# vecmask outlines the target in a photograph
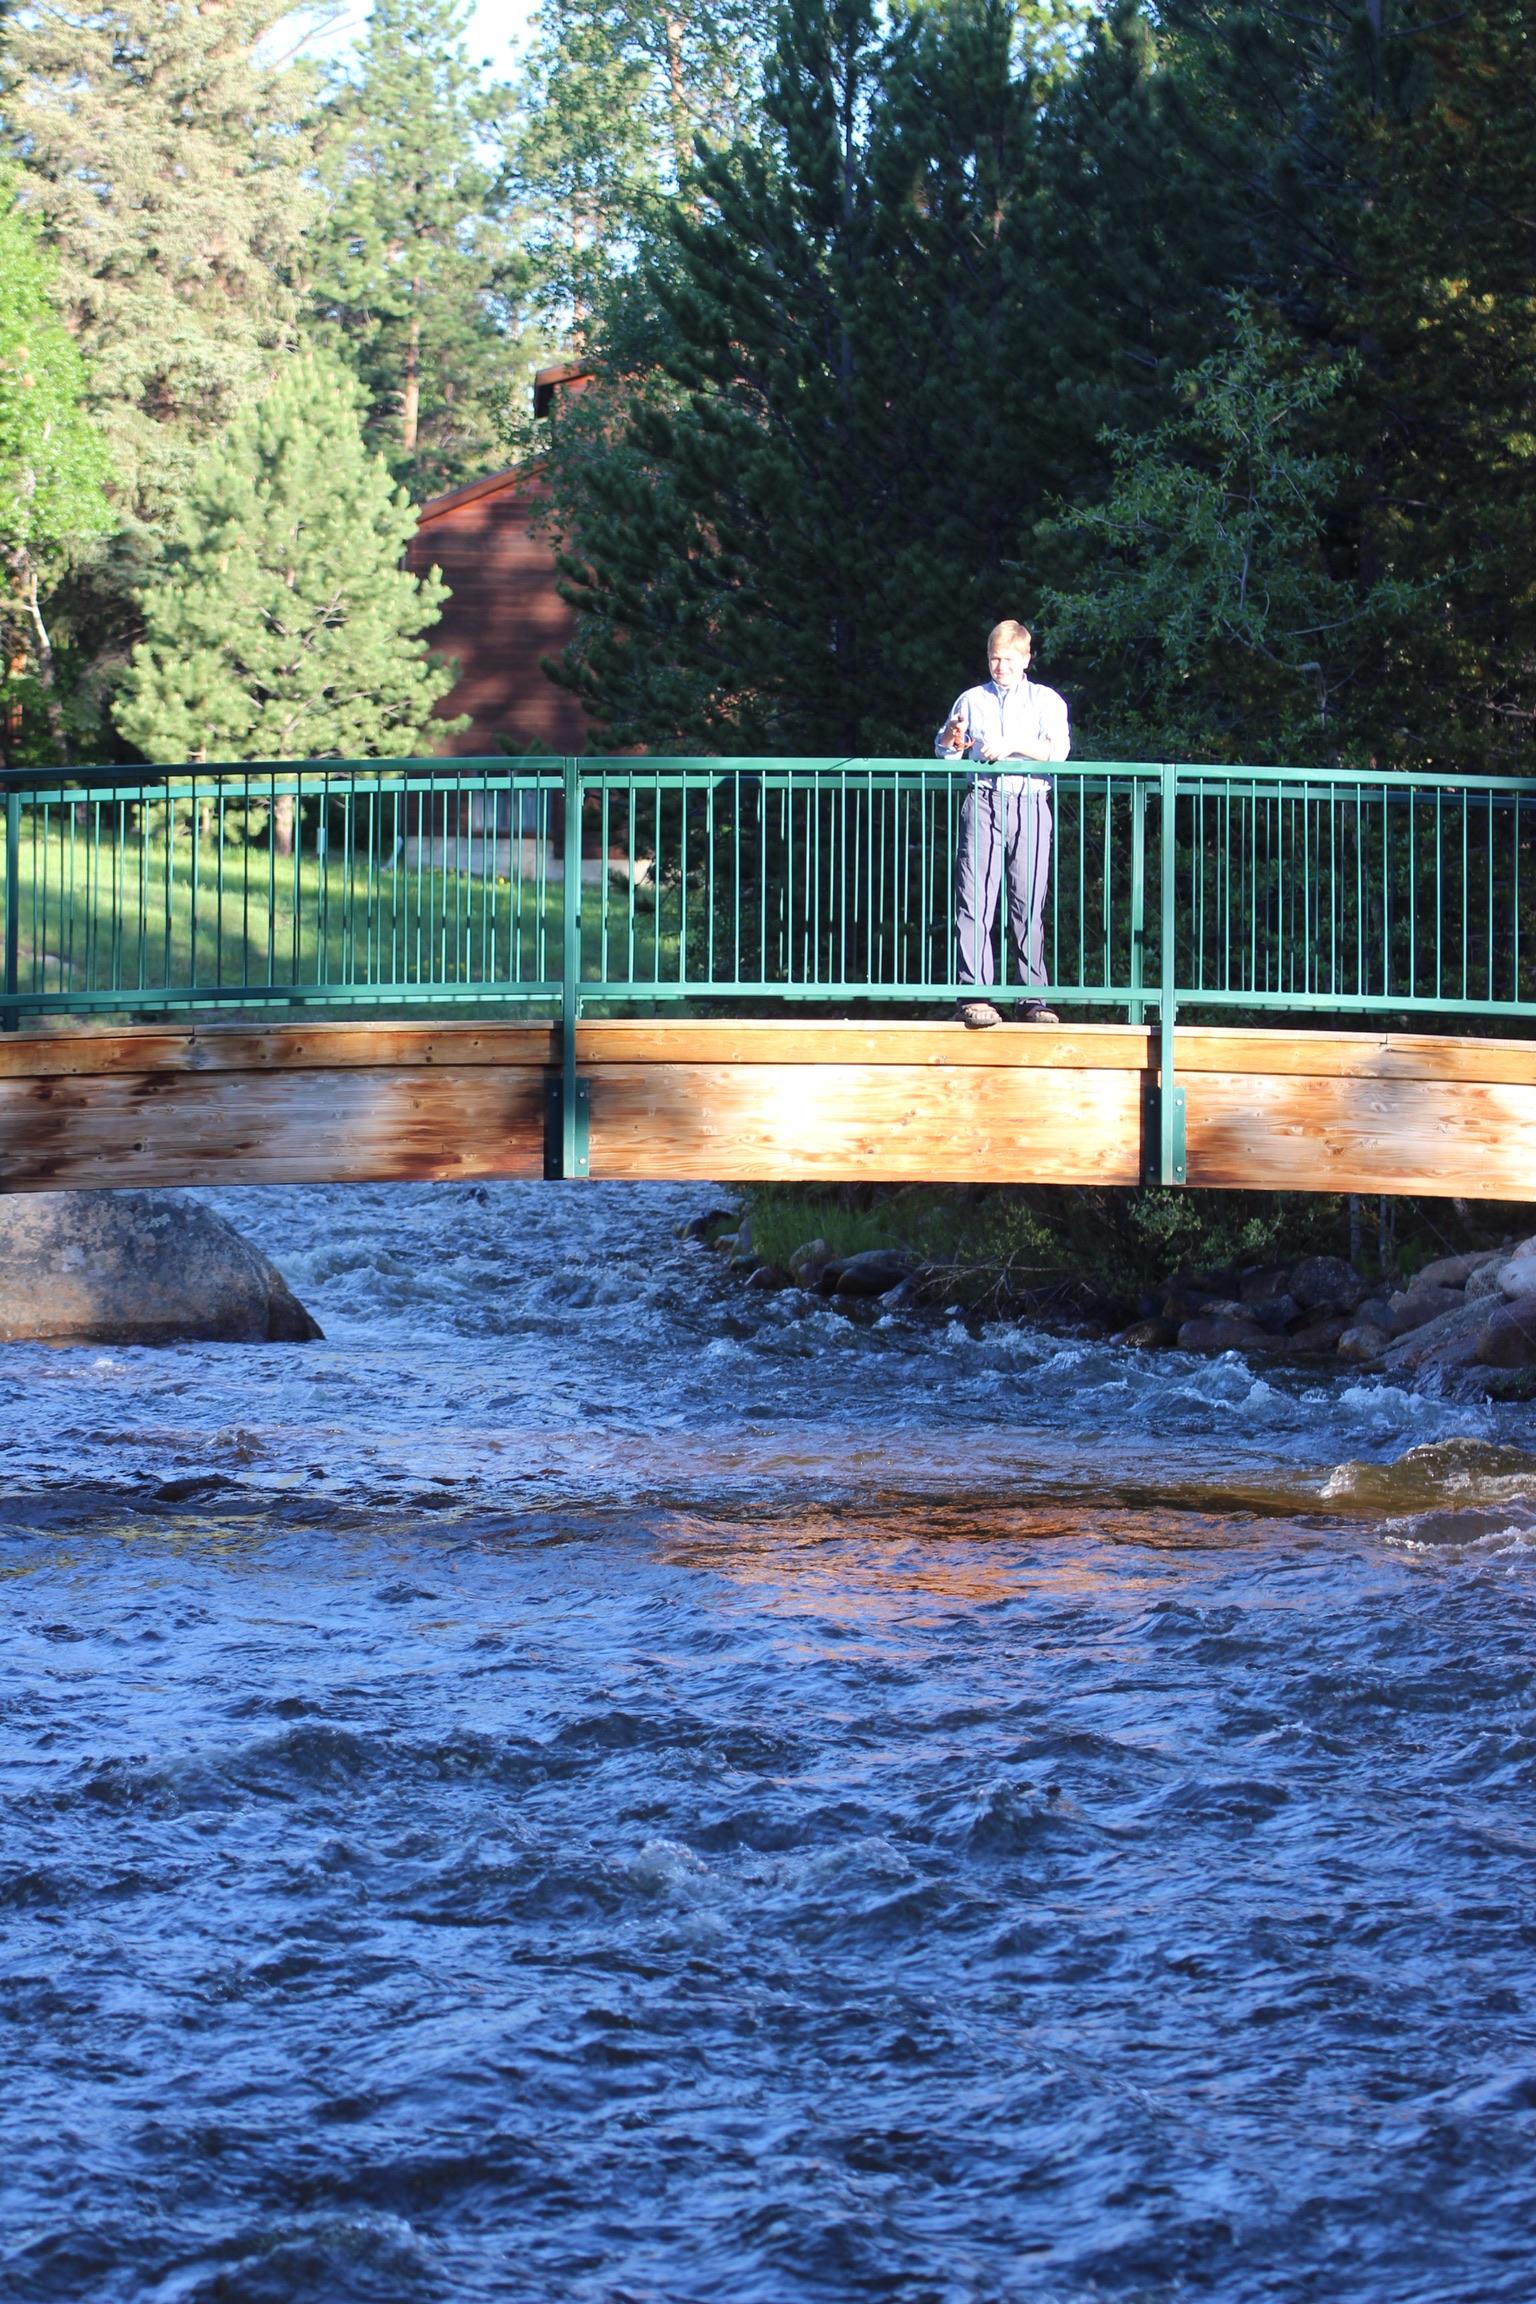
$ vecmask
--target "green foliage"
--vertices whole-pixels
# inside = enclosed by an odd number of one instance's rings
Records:
[[[785,1269],[796,1248],[820,1237],[838,1257],[875,1247],[909,1249],[929,1268],[924,1292],[936,1301],[986,1312],[1006,1312],[1024,1303],[1053,1303],[1063,1311],[1092,1307],[1129,1314],[1140,1295],[1178,1274],[1272,1264],[1312,1252],[1343,1253],[1349,1248],[1349,1203],[1323,1195],[1264,1193],[1194,1195],[1155,1188],[912,1186],[815,1189],[755,1185],[746,1195],[754,1254]]]
[[[1348,744],[1350,691],[1380,649],[1382,631],[1408,611],[1407,587],[1383,580],[1370,590],[1332,573],[1325,526],[1344,477],[1343,457],[1318,451],[1319,420],[1350,381],[1355,363],[1307,361],[1294,338],[1264,329],[1246,305],[1233,304],[1231,344],[1175,380],[1176,415],[1142,434],[1106,433],[1114,476],[1105,500],[1065,512],[1045,541],[1063,542],[1090,574],[1079,591],[1047,591],[1043,607],[1057,647],[1078,673],[1089,704],[1080,746],[1107,756],[1325,761]]]
[[[257,45],[286,11],[286,0],[226,0],[215,8],[168,0],[89,0],[82,7],[32,9],[6,18],[3,57],[8,121],[23,165],[23,195],[57,261],[57,300],[86,361],[89,401],[111,444],[112,498],[126,518],[162,522],[180,500],[202,443],[219,436],[237,410],[259,394],[294,337],[299,302],[293,278],[307,207],[299,126],[308,96],[307,79],[260,64]]]
[[[1357,354],[1359,367],[1334,406],[1330,448],[1343,459],[1340,493],[1326,508],[1333,569],[1369,592],[1385,581],[1402,585],[1406,607],[1389,648],[1374,655],[1371,634],[1357,664],[1353,717],[1370,730],[1376,756],[1398,765],[1523,767],[1536,705],[1536,304],[1536,57],[1525,0],[1446,13],[1422,0],[1363,10],[1352,0],[1325,0],[1305,11],[1273,9],[1256,0],[1167,0],[1158,10],[1178,142],[1206,158],[1205,218],[1221,217],[1235,256],[1233,274],[1329,361]]]
[[[526,244],[540,305],[552,326],[579,334],[588,350],[606,339],[611,291],[665,235],[669,200],[690,183],[697,145],[713,151],[751,137],[774,13],[770,0],[545,0],[533,21],[531,45],[519,90],[519,113],[508,143],[509,175],[526,217]]]
[[[506,91],[484,80],[465,49],[466,0],[376,0],[357,58],[335,77],[326,111],[321,173],[328,203],[312,237],[311,308],[315,335],[352,366],[367,393],[366,435],[418,499],[482,471],[497,453],[496,412],[502,396],[530,375],[534,349],[520,331],[516,300],[522,269],[489,159],[489,140],[505,112]]]
[[[48,751],[66,751],[47,596],[68,545],[101,533],[111,524],[104,493],[108,454],[100,434],[83,410],[84,366],[50,299],[52,267],[38,243],[35,227],[15,206],[13,180],[0,173],[0,550],[6,581],[0,596],[0,741],[11,764],[25,758],[48,722]]]
[[[167,760],[409,756],[460,723],[433,722],[432,707],[452,683],[452,668],[429,657],[423,633],[437,619],[445,592],[435,575],[421,582],[402,571],[399,559],[415,527],[414,509],[361,439],[353,382],[334,365],[309,355],[290,364],[264,403],[237,416],[224,443],[208,453],[188,491],[160,574],[142,600],[145,630],[116,710],[123,734],[148,757]]]
[[[14,204],[12,182],[0,176],[0,528],[8,549],[43,555],[69,538],[101,532],[109,518],[102,489],[108,461],[100,434],[83,412],[84,366],[78,350],[59,319],[50,298],[51,265],[38,244],[36,229]]]

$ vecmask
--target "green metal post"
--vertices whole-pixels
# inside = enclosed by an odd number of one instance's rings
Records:
[[[1129,969],[1132,995],[1127,1015],[1132,1026],[1144,1022],[1145,1002],[1139,995],[1144,982],[1147,788],[1138,774],[1132,782],[1132,830]]]
[[[579,760],[569,756],[564,763],[564,793],[561,1071],[558,1086],[558,1130],[548,1131],[558,1148],[555,1160],[546,1162],[547,1171],[566,1180],[590,1174],[588,1143],[588,1088],[576,1071],[577,1029],[580,1012],[582,904],[582,783]]]
[[[4,987],[6,1004],[2,1027],[7,1030],[19,1030],[20,1019],[17,1003],[19,988],[19,907],[20,793],[13,787],[6,792],[6,816]]]
[[[1177,947],[1176,932],[1176,836],[1177,769],[1174,763],[1164,763],[1161,770],[1160,875],[1161,953],[1159,995],[1159,1058],[1156,1094],[1156,1148],[1154,1180],[1166,1186],[1186,1182],[1185,1094],[1176,1081],[1175,1063]]]

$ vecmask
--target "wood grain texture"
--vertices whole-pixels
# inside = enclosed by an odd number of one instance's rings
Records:
[[[1156,1062],[1156,1037],[1125,1025],[1007,1026],[978,1034],[942,1021],[659,1018],[584,1021],[577,1066],[590,1085],[592,1175],[716,1180],[817,1179],[1132,1182],[1141,1174],[1142,1092]],[[545,1089],[558,1068],[559,1034],[550,1022],[390,1021],[136,1026],[120,1030],[0,1035],[0,1189],[542,1175]],[[1192,1186],[1433,1192],[1536,1199],[1536,1043],[1468,1038],[1198,1027],[1179,1034],[1179,1075],[1188,1096],[1188,1176]]]
[[[0,1034],[0,1078],[223,1072],[247,1073],[364,1068],[393,1070],[551,1065],[559,1062],[559,1032],[552,1023],[469,1024],[372,1021],[263,1027],[220,1025],[190,1027],[150,1026],[53,1034]]]
[[[578,1028],[578,1058],[585,1065],[615,1062],[720,1065],[887,1065],[976,1069],[1144,1069],[1152,1044],[1147,1029],[1118,1024],[1049,1027],[1010,1023],[976,1032],[950,1019],[916,1022],[898,1019],[851,1021],[810,1018],[760,1019],[633,1018],[584,1020]]]
[[[9,1191],[91,1188],[531,1177],[543,1175],[544,1074],[541,1068],[504,1070],[245,1072],[0,1080],[0,1188]]]
[[[1272,1028],[1179,1028],[1177,1066],[1182,1076],[1202,1072],[1416,1080],[1454,1080],[1536,1086],[1536,1042],[1435,1034],[1382,1034],[1290,1030],[1278,1025]]]
[[[1139,1073],[980,1066],[945,1068],[841,1063],[817,1065],[595,1065],[584,1067],[591,1097],[591,1170],[593,1177],[668,1177],[720,1181],[792,1180],[1134,1182],[1141,1171],[1141,1090]]]
[[[1157,1038],[1150,1029],[1117,1023],[1040,1026],[1010,1024],[977,1033],[948,1020],[712,1019],[664,1016],[582,1020],[577,1033],[581,1062],[781,1064],[840,1063],[1139,1070],[1156,1061]],[[550,1021],[385,1020],[258,1025],[210,1023],[0,1034],[0,1076],[122,1071],[524,1064],[558,1062],[558,1028]],[[1277,1028],[1180,1027],[1179,1071],[1466,1080],[1536,1085],[1536,1043],[1462,1036],[1293,1031]]]
[[[1229,1188],[1388,1192],[1519,1200],[1536,1198],[1536,1086],[1429,1080],[1280,1075],[1266,1079],[1253,1074],[1188,1078],[1187,1174],[1190,1185]]]

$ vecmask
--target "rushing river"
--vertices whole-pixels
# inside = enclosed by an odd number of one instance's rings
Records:
[[[1354,1381],[1144,1356],[1017,1331],[864,1319],[736,1289],[674,1230],[705,1192],[575,1185],[210,1195],[274,1256],[327,1329],[320,1346],[1,1352],[5,1596],[0,1858],[0,2295],[99,2304],[835,2304],[1317,2299],[1317,2304],[1526,2304],[1536,2286],[1536,1419]]]

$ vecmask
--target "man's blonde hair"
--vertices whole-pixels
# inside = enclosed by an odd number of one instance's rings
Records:
[[[989,657],[1000,650],[1014,648],[1020,641],[1032,644],[1032,633],[1029,627],[1013,619],[1006,619],[996,625],[988,635],[986,652]]]

